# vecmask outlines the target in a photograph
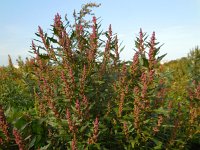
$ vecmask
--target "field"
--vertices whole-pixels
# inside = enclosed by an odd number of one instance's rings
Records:
[[[84,6],[81,11],[75,15],[74,23],[62,19],[60,15],[56,14],[51,28],[52,34],[50,35],[44,32],[42,28],[38,27],[37,37],[32,43],[32,58],[28,58],[24,61],[18,58],[18,68],[15,68],[12,62],[11,56],[8,57],[9,65],[0,68],[0,149],[20,150],[33,149],[38,149],[43,150],[50,149],[70,149],[74,150],[93,149],[123,150],[136,149],[178,149],[176,150],[185,149],[197,150],[200,146],[200,50],[198,46],[192,49],[186,57],[164,63],[161,62],[165,55],[158,56],[162,48],[158,41],[157,43],[155,31],[151,34],[150,39],[141,29],[135,41],[135,53],[131,61],[124,61],[120,60],[120,53],[124,48],[119,46],[117,34],[113,33],[111,25],[110,24],[107,31],[102,31],[97,18],[93,16],[90,21],[85,20],[86,13],[93,5],[89,4]]]

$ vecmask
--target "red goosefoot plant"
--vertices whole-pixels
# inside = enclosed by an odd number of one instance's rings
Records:
[[[83,149],[185,149],[193,139],[198,139],[199,135],[199,84],[191,94],[187,102],[183,104],[178,102],[167,96],[168,88],[170,84],[165,73],[161,72],[162,66],[160,62],[165,55],[158,56],[160,48],[156,40],[154,31],[149,41],[147,41],[147,35],[140,30],[139,35],[136,39],[135,43],[136,47],[132,61],[122,62],[119,57],[120,50],[117,35],[112,32],[111,24],[106,32],[101,31],[99,21],[94,15],[91,22],[85,20],[84,17],[91,12],[90,8],[98,5],[91,3],[83,6],[79,13],[74,13],[74,18],[75,22],[71,25],[69,21],[64,22],[59,14],[55,14],[54,23],[52,26],[52,35],[47,35],[39,26],[36,34],[40,39],[32,42],[32,48],[34,56],[29,61],[36,84],[34,91],[34,99],[35,103],[34,108],[20,114],[17,119],[8,118],[13,129],[13,135],[10,135],[12,144],[14,140],[18,149],[73,149],[71,150]],[[3,126],[8,126],[4,120],[1,126],[2,132],[5,136],[1,139],[1,143],[8,139],[6,129],[5,132]]]

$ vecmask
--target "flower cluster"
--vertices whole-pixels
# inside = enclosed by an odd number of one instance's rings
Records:
[[[21,136],[21,135],[17,129],[13,129],[13,134],[15,138],[15,141],[19,148],[19,150],[25,150],[25,148],[22,137]]]
[[[156,41],[155,36],[155,32],[153,32],[150,43],[150,49],[148,54],[149,56],[149,69],[151,70],[154,66],[156,62],[155,57],[155,39]]]
[[[93,123],[94,127],[93,128],[93,136],[92,137],[88,139],[88,144],[92,144],[97,142],[98,135],[99,131],[99,121],[97,117],[96,117],[95,121]]]
[[[69,128],[70,131],[74,133],[75,129],[74,124],[72,121],[70,112],[68,108],[66,110],[66,116]]]
[[[0,104],[0,129],[2,130],[4,135],[5,135],[6,139],[7,143],[8,142],[10,138],[9,139],[8,126],[5,115],[4,116],[4,112],[2,107]],[[0,144],[3,143],[3,140],[0,136]]]

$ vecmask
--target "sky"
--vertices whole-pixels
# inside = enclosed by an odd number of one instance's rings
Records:
[[[118,34],[118,37],[125,47],[124,51],[120,55],[122,60],[128,60],[132,59],[134,52],[134,41],[139,32],[140,28],[150,36],[154,30],[156,33],[156,39],[162,44],[164,44],[161,50],[160,54],[168,53],[164,60],[165,61],[172,60],[186,56],[189,51],[199,44],[200,47],[200,0],[122,0],[89,0],[36,0],[32,1],[22,0],[2,0],[0,6],[0,65],[7,65],[8,63],[7,59],[8,53],[12,57],[14,64],[16,59],[20,56],[23,58],[30,56],[29,50],[30,52],[31,41],[36,38],[35,34],[39,24],[43,29],[44,31],[49,32],[50,26],[53,22],[53,18],[57,12],[63,17],[67,14],[71,19],[74,9],[79,10],[83,4],[90,2],[102,3],[100,7],[94,9],[95,17],[101,17],[102,30],[107,30],[110,23],[112,26],[113,32]]]

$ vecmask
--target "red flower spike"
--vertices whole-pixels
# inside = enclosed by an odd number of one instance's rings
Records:
[[[78,99],[77,98],[75,105],[76,110],[80,116],[81,113],[80,108],[80,103]]]
[[[77,147],[77,142],[75,134],[74,135],[74,136],[72,140],[71,147],[72,150],[78,150]]]
[[[138,67],[139,59],[139,55],[137,51],[134,55],[132,64],[131,69],[132,69],[132,73],[133,75],[136,71]]]
[[[93,124],[94,124],[93,131],[93,141],[96,142],[97,140],[99,127],[99,121],[97,117],[96,118]]]
[[[39,26],[38,25],[38,30],[40,37],[43,37],[43,31],[41,27]]]
[[[60,28],[62,24],[61,17],[58,12],[55,16],[54,21],[54,26],[58,28],[59,26]]]
[[[13,129],[13,134],[15,138],[15,141],[19,148],[19,150],[24,150],[25,148],[24,144],[23,143],[22,138],[19,132],[17,131],[19,130]]]
[[[143,38],[144,37],[141,27],[140,29],[139,36],[140,34],[139,39],[139,52],[142,54],[144,52],[144,48],[143,41],[144,43]]]
[[[155,64],[157,63],[154,57],[155,45],[155,40],[156,40],[155,36],[155,32],[153,32],[150,43],[150,49],[148,54],[149,58],[149,69],[152,69]]]
[[[115,55],[114,64],[116,68],[117,62],[119,59],[119,52],[118,39],[117,34],[115,37]]]
[[[6,138],[6,141],[9,141],[10,140],[8,130],[8,126],[5,115],[4,116],[4,112],[2,107],[0,104],[0,127],[2,130],[2,131]],[[2,142],[0,142],[1,144],[3,141],[4,140],[0,138]]]
[[[96,25],[96,21],[97,21],[95,16],[93,16],[93,21],[92,19],[93,23],[94,24]]]
[[[36,47],[33,41],[32,42],[32,49],[34,50],[34,54],[38,54],[37,53]]]
[[[73,131],[74,129],[73,124],[71,118],[70,112],[68,108],[66,110],[66,116],[69,128],[70,131]]]
[[[111,38],[112,34],[112,28],[110,23],[109,28],[109,35]]]
[[[123,125],[123,131],[125,135],[126,139],[128,139],[128,127],[126,122],[124,122]]]

